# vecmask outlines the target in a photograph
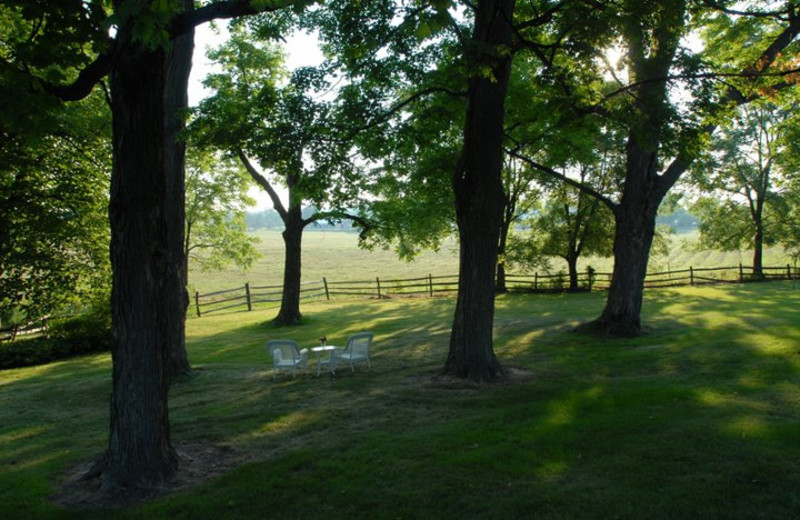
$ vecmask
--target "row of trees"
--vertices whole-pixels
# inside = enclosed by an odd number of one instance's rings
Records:
[[[309,0],[209,1],[99,0],[79,3],[11,0],[0,8],[4,23],[0,85],[4,99],[25,100],[3,108],[1,153],[15,158],[14,142],[35,149],[75,101],[105,94],[111,107],[110,250],[114,343],[109,445],[91,472],[108,489],[151,490],[174,472],[178,462],[170,441],[167,396],[171,378],[190,369],[184,343],[187,226],[184,121],[194,26],[214,19],[235,18],[231,41],[213,55],[224,70],[206,81],[213,93],[193,116],[188,133],[199,148],[218,150],[239,163],[271,197],[285,226],[286,262],[281,322],[293,323],[300,319],[299,302],[292,298],[300,279],[300,246],[303,229],[316,220],[351,219],[358,222],[371,244],[394,244],[403,255],[434,245],[455,226],[460,248],[459,290],[444,373],[483,382],[504,377],[492,346],[494,296],[508,247],[509,230],[535,199],[534,176],[551,193],[553,222],[567,222],[570,261],[599,241],[588,238],[610,227],[584,225],[613,221],[614,278],[604,311],[587,329],[630,336],[639,333],[643,286],[659,206],[692,165],[724,158],[724,152],[707,154],[709,137],[721,125],[729,125],[741,107],[777,97],[794,86],[798,7],[793,0],[768,4],[709,0],[599,2],[579,0],[480,0],[476,2],[396,0],[322,2],[308,10]],[[268,42],[295,28],[316,30],[329,61],[325,66],[286,74],[277,65],[281,56]],[[287,205],[276,196],[275,178],[290,191]],[[686,42],[698,34],[706,46],[695,53]],[[312,216],[302,215],[303,203],[324,209]],[[613,49],[622,57],[612,64]]]

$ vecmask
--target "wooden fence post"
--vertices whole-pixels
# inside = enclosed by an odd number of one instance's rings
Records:
[[[538,289],[538,272],[535,272],[534,279],[534,288],[533,286],[534,291],[537,291]]]
[[[787,279],[791,279],[792,277],[791,272],[791,268],[790,264],[787,264]]]
[[[381,299],[381,289],[379,277],[376,277],[378,299]]]
[[[201,317],[201,314],[199,300],[199,291],[196,291],[195,296],[196,309],[196,313],[197,317]]]
[[[330,298],[328,284],[326,277],[323,277],[323,281],[326,299],[326,300],[330,300]]]
[[[433,283],[432,276],[433,275],[429,274],[429,294],[432,299],[433,296]]]
[[[744,282],[744,277],[743,266],[741,262],[739,264],[739,282],[742,283]]]
[[[691,265],[689,269],[690,273],[690,285],[693,286],[694,284],[694,273],[693,268]]]
[[[246,282],[245,287],[248,311],[252,311],[251,293],[250,290],[249,282]]]

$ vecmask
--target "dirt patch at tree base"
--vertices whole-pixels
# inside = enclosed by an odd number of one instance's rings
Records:
[[[58,494],[51,497],[55,504],[68,509],[85,509],[94,510],[127,508],[180,491],[190,489],[236,468],[250,460],[252,456],[237,451],[231,445],[195,442],[177,444],[175,448],[178,458],[178,470],[171,479],[158,488],[134,493],[103,489],[99,478],[85,478],[96,462],[84,461],[68,469],[59,487]]]

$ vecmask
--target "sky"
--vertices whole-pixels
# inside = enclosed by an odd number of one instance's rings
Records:
[[[188,94],[190,106],[195,106],[211,93],[201,85],[203,80],[208,74],[215,72],[214,66],[206,56],[207,49],[217,47],[225,42],[228,34],[224,24],[218,23],[216,31],[208,24],[203,24],[196,29],[192,71],[189,80]],[[320,65],[324,59],[318,46],[316,37],[310,34],[298,32],[287,38],[284,46],[287,53],[286,65],[291,71],[298,67]],[[266,193],[261,189],[254,186],[249,194],[257,202],[248,211],[261,211],[272,207],[272,203]],[[288,196],[285,189],[276,189],[285,205],[288,203]]]

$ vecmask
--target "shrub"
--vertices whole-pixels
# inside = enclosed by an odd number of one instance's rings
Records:
[[[111,330],[110,309],[107,303],[100,302],[91,305],[87,312],[74,317],[51,320],[46,336],[0,343],[0,369],[12,368],[42,364],[79,355],[98,352],[109,351],[111,346]]]

